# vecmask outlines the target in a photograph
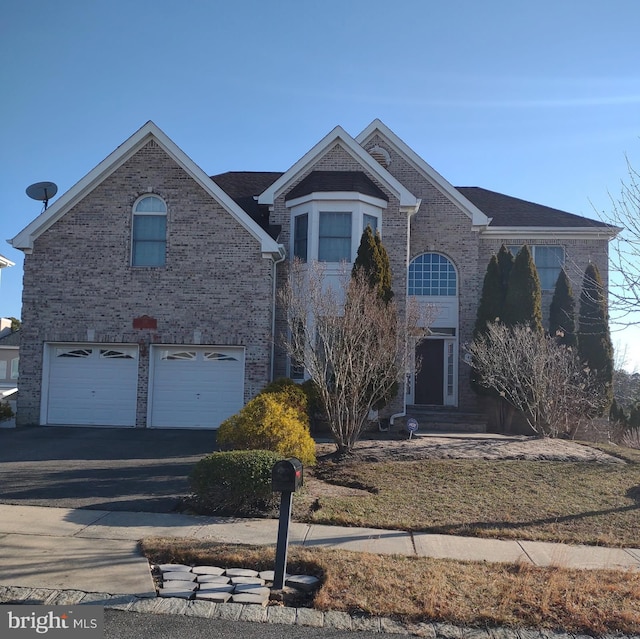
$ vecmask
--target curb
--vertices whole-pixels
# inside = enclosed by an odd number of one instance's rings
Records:
[[[0,604],[47,605],[98,605],[108,609],[139,613],[194,616],[203,618],[327,628],[345,631],[362,631],[423,637],[429,639],[594,639],[589,635],[568,633],[557,631],[520,628],[495,627],[489,628],[463,627],[452,624],[436,622],[404,623],[385,617],[359,616],[337,611],[320,611],[315,609],[235,603],[218,603],[201,600],[192,601],[179,598],[139,597],[132,595],[114,595],[107,593],[91,593],[75,590],[63,590],[10,586],[0,586]],[[640,635],[627,635],[613,633],[600,636],[606,639],[640,639]]]

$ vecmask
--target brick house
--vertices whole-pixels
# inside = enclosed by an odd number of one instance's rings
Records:
[[[438,307],[431,336],[416,349],[424,362],[417,376],[408,371],[407,384],[391,407],[398,414],[411,404],[474,410],[476,405],[461,347],[471,336],[482,281],[489,258],[504,243],[515,248],[525,243],[533,247],[548,307],[559,268],[568,263],[579,276],[591,259],[607,281],[608,242],[616,230],[599,222],[475,187],[454,188],[378,119],[355,138],[337,126],[284,173],[231,172],[210,177],[151,122],[147,123],[9,242],[25,252],[18,424],[74,424],[149,427],[215,428],[276,377],[297,374],[275,343],[284,326],[274,295],[292,256],[326,262],[329,273],[354,257],[365,225],[379,230],[391,260],[393,286],[401,313],[408,294]]]

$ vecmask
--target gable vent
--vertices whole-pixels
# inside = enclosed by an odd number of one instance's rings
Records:
[[[390,165],[391,159],[388,151],[379,145],[376,145],[368,149],[369,154],[381,165],[386,169]]]

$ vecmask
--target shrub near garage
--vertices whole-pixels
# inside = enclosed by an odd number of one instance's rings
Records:
[[[218,445],[223,448],[246,450],[268,450],[273,451],[284,457],[297,457],[305,465],[315,465],[315,443],[310,434],[307,422],[301,416],[299,408],[290,406],[285,398],[279,393],[263,393],[257,396],[236,414],[224,421],[219,428],[217,435]]]
[[[283,458],[275,452],[264,450],[244,450],[215,452],[201,459],[195,466],[189,477],[196,509],[204,513],[217,513],[231,515],[250,515],[265,512],[276,506],[277,502],[271,487],[271,475],[274,464]]]

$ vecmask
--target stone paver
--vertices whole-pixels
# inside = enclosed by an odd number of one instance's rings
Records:
[[[186,611],[189,606],[189,601],[185,599],[171,598],[173,599],[164,599],[156,609],[156,613],[163,614],[171,614],[182,615],[186,614]]]
[[[316,627],[324,627],[324,613],[318,610],[305,608],[297,608],[296,624],[305,626]]]
[[[218,577],[225,574],[225,569],[220,567],[214,566],[196,566],[191,568],[191,572],[195,573],[197,575],[202,575],[214,577]]]
[[[225,576],[232,578],[258,578],[259,572],[255,570],[239,568],[231,568],[225,570]]]
[[[288,577],[285,581],[285,585],[302,590],[306,592],[310,592],[320,587],[321,583],[317,577],[309,575],[295,575]]]
[[[205,600],[220,603],[224,603],[228,602],[231,598],[231,592],[227,591],[209,590],[200,590],[195,592],[195,600]]]
[[[272,623],[291,625],[295,623],[296,617],[296,608],[280,606],[269,606],[267,609],[267,620]]]
[[[192,600],[187,603],[189,604],[184,614],[188,616],[193,616],[207,618],[213,617],[217,604],[214,602],[203,600]]]

